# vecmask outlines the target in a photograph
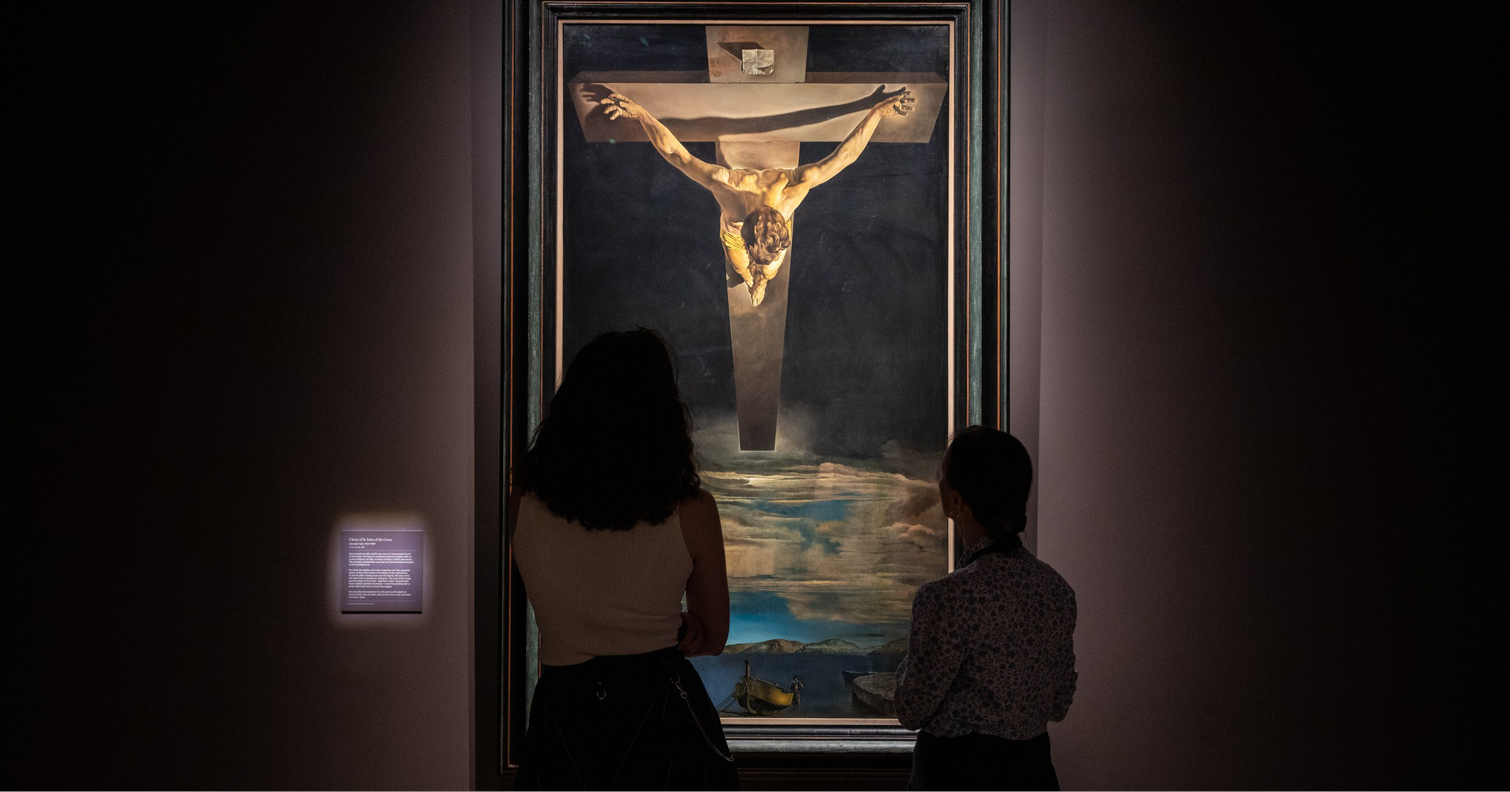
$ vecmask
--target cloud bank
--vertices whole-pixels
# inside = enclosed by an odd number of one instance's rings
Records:
[[[736,591],[767,592],[781,598],[797,619],[887,625],[886,632],[910,619],[911,600],[918,586],[947,573],[948,534],[935,483],[890,471],[869,469],[862,463],[820,462],[808,459],[766,457],[732,470],[703,470],[704,484],[719,502],[731,585]]]

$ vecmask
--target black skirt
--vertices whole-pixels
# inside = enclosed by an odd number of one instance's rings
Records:
[[[600,657],[573,666],[545,666],[534,694],[515,789],[738,789],[738,775],[716,711],[695,668],[673,648],[637,655]]]
[[[976,733],[950,738],[940,737],[924,731],[918,734],[913,756],[913,768],[908,790],[1060,790],[1057,775],[1051,760],[1048,732],[1027,740],[1012,740]]]

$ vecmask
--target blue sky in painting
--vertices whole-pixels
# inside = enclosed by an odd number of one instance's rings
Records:
[[[786,599],[774,592],[742,590],[731,592],[731,610],[734,615],[731,621],[730,644],[759,642],[777,637],[807,643],[834,638],[849,640],[865,648],[884,643],[898,634],[896,625],[878,625],[865,621],[799,619],[792,613]]]

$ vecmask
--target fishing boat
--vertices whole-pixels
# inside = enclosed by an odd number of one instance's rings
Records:
[[[895,702],[896,674],[891,672],[869,673],[847,672],[843,674],[850,686],[853,698],[866,707],[888,717],[895,717]]]
[[[733,698],[744,709],[754,715],[773,715],[794,704],[797,700],[801,684],[794,678],[793,689],[785,689],[773,683],[753,677],[749,661],[745,660],[745,675],[735,682]]]

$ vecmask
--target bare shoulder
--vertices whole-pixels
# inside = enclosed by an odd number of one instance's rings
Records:
[[[711,494],[704,490],[699,490],[698,494],[682,502],[679,507],[679,517],[682,534],[690,555],[696,560],[701,557],[710,557],[715,553],[721,557],[723,552],[722,532],[716,502]]]
[[[741,188],[741,178],[738,171],[720,166],[712,165],[706,182],[707,188],[717,196],[721,194],[736,199],[749,191]]]
[[[787,171],[789,174],[789,179],[794,183],[803,183],[821,179],[821,170],[818,162],[812,162],[803,164]]]
[[[741,183],[750,179],[756,172],[752,170],[715,165],[714,178],[723,184],[737,189]]]
[[[680,516],[684,526],[689,522],[704,525],[710,522],[716,524],[718,520],[717,504],[711,493],[704,489],[700,489],[696,495],[680,504]]]
[[[779,204],[776,208],[781,211],[785,219],[790,223],[793,215],[798,207],[808,195],[811,189],[811,185],[803,183],[796,183],[784,189]]]

